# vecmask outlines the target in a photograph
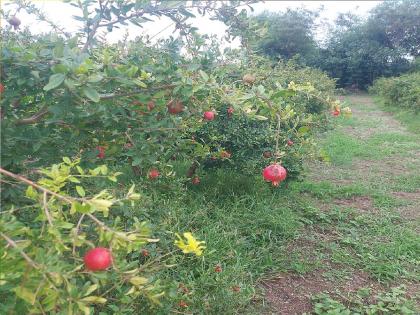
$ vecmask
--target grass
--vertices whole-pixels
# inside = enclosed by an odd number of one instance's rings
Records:
[[[420,134],[420,118],[418,113],[416,114],[412,111],[400,108],[397,106],[388,106],[384,105],[384,101],[378,96],[374,97],[375,102],[379,107],[382,110],[392,114],[396,119],[406,126],[408,130],[415,134]]]
[[[409,160],[420,146],[415,135],[392,129],[360,138],[345,132],[349,126],[361,129],[377,125],[376,117],[369,118],[369,112],[364,108],[360,117],[354,117],[350,120],[339,119],[335,130],[329,132],[321,138],[321,145],[331,158],[331,165],[324,165],[320,179],[312,180],[313,168],[308,164],[309,177],[301,181],[293,181],[275,190],[257,177],[241,176],[236,173],[221,170],[214,176],[202,176],[200,185],[186,187],[181,184],[175,189],[156,189],[154,193],[144,197],[145,208],[142,215],[167,232],[156,236],[161,238],[164,245],[167,233],[192,231],[198,238],[206,241],[207,248],[203,258],[185,257],[182,263],[169,269],[159,276],[176,279],[183,287],[188,288],[188,293],[182,293],[178,288],[172,288],[171,295],[183,300],[189,305],[187,310],[179,309],[180,313],[191,314],[262,314],[263,293],[256,284],[262,277],[284,271],[303,274],[329,266],[325,276],[337,280],[350,276],[356,270],[366,272],[374,281],[391,285],[404,281],[415,281],[418,276],[415,272],[420,256],[420,237],[414,232],[411,218],[405,218],[396,209],[411,202],[398,199],[389,192],[396,191],[416,191],[420,186],[419,160]],[[368,211],[360,211],[357,204],[335,205],[334,201],[362,197],[372,201],[372,205]],[[391,164],[385,167],[408,166],[400,172],[388,172],[384,167],[384,160]],[[347,178],[349,183],[339,184],[328,178]],[[323,296],[322,303],[336,303]],[[361,167],[368,161],[371,172]],[[165,309],[153,314],[166,314],[171,310]],[[222,272],[215,272],[215,266],[222,266]],[[412,308],[410,300],[402,306]]]

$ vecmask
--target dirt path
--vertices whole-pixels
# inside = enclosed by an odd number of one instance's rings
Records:
[[[375,303],[377,293],[388,291],[397,285],[404,284],[407,297],[414,299],[420,288],[415,267],[419,262],[418,241],[420,206],[420,145],[419,136],[411,133],[388,113],[381,111],[369,95],[351,95],[340,98],[351,106],[354,118],[347,120],[339,118],[336,129],[326,134],[322,144],[331,159],[331,163],[314,163],[308,166],[308,177],[306,185],[313,188],[302,197],[309,203],[308,221],[301,235],[288,246],[286,251],[290,257],[290,270],[261,281],[268,307],[266,314],[301,314],[314,312],[313,297],[320,293],[327,293],[348,307],[361,300],[360,291],[369,292],[363,299],[363,303]]]

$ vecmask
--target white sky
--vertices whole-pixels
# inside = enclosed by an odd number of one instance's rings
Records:
[[[283,11],[287,8],[292,8],[305,7],[309,9],[318,9],[321,5],[325,7],[321,14],[321,18],[326,19],[332,22],[336,18],[338,14],[350,11],[361,16],[366,16],[369,10],[382,1],[266,1],[252,5],[255,15],[264,11],[277,12]],[[79,22],[75,21],[71,15],[80,15],[79,9],[59,1],[49,0],[32,0],[50,19],[70,32],[76,32],[80,26]],[[170,27],[161,33],[161,30],[170,25],[172,21],[167,18],[162,18],[154,22],[146,23],[143,29],[132,25],[128,26],[129,39],[132,39],[141,34],[147,34],[151,36],[159,34],[156,38],[172,35],[173,27]],[[198,27],[200,33],[215,34],[222,38],[226,28],[223,23],[216,21],[212,21],[205,17],[199,17],[191,21],[194,26]],[[38,33],[50,31],[46,24],[38,22],[34,19],[21,11],[17,16],[23,21],[21,27],[29,26],[32,31]],[[116,42],[121,39],[127,27],[125,27],[119,30],[115,30],[106,37],[109,42]],[[7,10],[13,6],[6,5],[8,1],[0,1],[2,8]],[[321,39],[326,35],[318,32],[317,38]]]

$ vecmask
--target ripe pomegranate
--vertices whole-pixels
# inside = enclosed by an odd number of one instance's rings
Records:
[[[256,81],[256,77],[250,74],[245,74],[242,79],[246,84],[251,85]]]
[[[269,151],[264,151],[263,154],[264,158],[270,158],[272,155],[273,154]]]
[[[112,260],[112,256],[110,252],[107,248],[99,247],[92,249],[87,252],[84,257],[84,262],[87,269],[91,271],[95,271],[104,270],[111,266]]]
[[[233,292],[240,292],[241,288],[238,286],[233,286],[232,289]]]
[[[215,113],[212,111],[207,111],[205,112],[204,112],[203,116],[205,120],[211,121],[214,120],[215,116]]]
[[[214,270],[217,274],[218,273],[222,272],[222,267],[219,265],[217,265]]]
[[[271,182],[272,182],[273,186],[278,186],[280,182],[281,182],[286,178],[287,174],[287,172],[285,168],[278,164],[272,164],[268,166],[263,170],[263,176],[264,180]]]
[[[227,110],[228,117],[231,117],[233,115],[234,109],[231,107],[230,106]]]
[[[230,152],[226,151],[222,151],[221,154],[221,158],[230,158],[232,154]]]
[[[184,300],[180,300],[182,301],[178,301],[180,302],[178,303],[179,307],[186,308],[188,307],[188,305]]]
[[[340,115],[340,111],[336,110],[335,110],[331,113],[335,116],[339,116]]]
[[[143,250],[141,252],[142,256],[147,257],[149,256],[149,251],[145,249],[141,249]]]
[[[15,30],[18,29],[21,23],[20,19],[15,16],[11,17],[8,21],[10,25],[11,24],[14,28]]]
[[[152,111],[155,107],[156,106],[154,101],[150,101],[147,103],[147,107],[149,111]]]
[[[184,111],[184,106],[181,101],[176,100],[172,100],[167,104],[168,112],[171,114],[177,114],[183,111]]]
[[[288,147],[289,146],[293,146],[294,142],[293,141],[289,139],[287,142]]]
[[[198,185],[200,182],[200,180],[198,176],[195,176],[191,181],[193,185]]]
[[[97,146],[96,149],[100,152],[97,155],[98,158],[103,159],[105,158],[105,147],[101,146]]]
[[[0,83],[0,93],[2,93],[6,90],[5,89],[4,85]]]
[[[160,176],[160,174],[158,170],[156,169],[151,169],[149,172],[148,176],[151,180],[155,179]]]

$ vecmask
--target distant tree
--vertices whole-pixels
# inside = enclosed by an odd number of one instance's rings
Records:
[[[373,82],[377,77],[397,75],[410,69],[410,60],[409,55],[416,55],[420,42],[414,38],[419,36],[418,20],[414,21],[414,16],[418,15],[419,5],[415,6],[414,2],[420,5],[419,1],[406,0],[382,3],[372,10],[371,15],[364,21],[351,13],[340,14],[336,19],[325,48],[320,50],[320,58],[316,60],[315,65],[326,71],[332,76],[336,78],[339,86],[344,87],[355,85],[359,88],[365,88]],[[391,15],[387,8],[390,8],[390,12],[394,12],[395,16]],[[412,6],[412,13],[407,11]],[[403,17],[407,17],[406,21]]]
[[[253,18],[260,24],[264,24],[267,30],[266,36],[256,42],[256,48],[264,54],[277,59],[291,59],[298,54],[302,62],[310,63],[317,53],[317,44],[314,38],[314,32],[316,28],[315,21],[319,14],[319,11],[311,11],[304,9],[287,9],[287,11],[280,13],[264,13]]]
[[[393,47],[403,49],[412,56],[420,56],[420,0],[399,0],[397,1],[384,1],[373,9],[367,23],[368,28],[375,30],[380,29],[383,33],[383,35]]]

